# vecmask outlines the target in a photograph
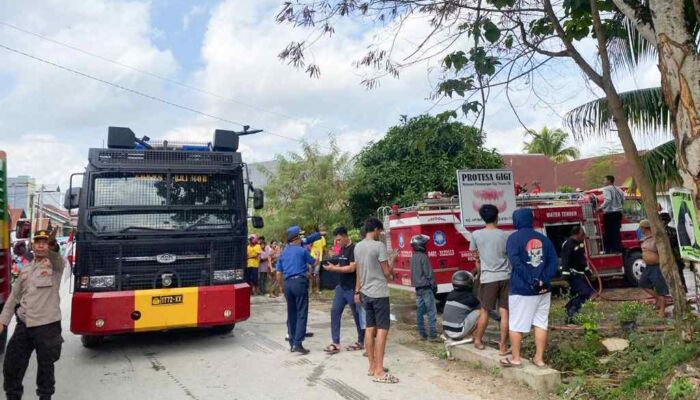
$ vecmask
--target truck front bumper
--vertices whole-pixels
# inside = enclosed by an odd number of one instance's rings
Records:
[[[250,288],[246,283],[237,284],[197,287],[105,292],[75,292],[72,298],[71,321],[71,331],[76,334],[91,335],[108,335],[132,332],[154,331],[180,328],[207,327],[232,324],[248,319],[250,315]]]

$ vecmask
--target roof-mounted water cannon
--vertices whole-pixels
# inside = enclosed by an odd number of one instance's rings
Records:
[[[260,129],[250,130],[250,126],[244,125],[242,131],[235,131],[216,129],[212,141],[208,143],[179,143],[166,140],[159,142],[152,142],[148,136],[144,136],[139,139],[131,129],[127,127],[108,127],[108,148],[113,149],[165,150],[184,151],[208,151],[237,152],[239,145],[239,137],[264,132]]]

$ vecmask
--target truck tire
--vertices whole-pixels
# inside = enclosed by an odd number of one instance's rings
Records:
[[[624,267],[625,273],[625,279],[629,285],[636,287],[639,285],[639,281],[643,272],[646,267],[645,263],[643,260],[641,251],[636,250],[628,253],[625,257]]]
[[[235,324],[228,324],[226,325],[221,325],[213,327],[212,326],[212,331],[216,333],[217,334],[227,334],[233,331],[235,327]]]
[[[82,345],[86,348],[95,348],[100,346],[104,341],[104,336],[86,335],[82,335],[81,337],[81,341]]]

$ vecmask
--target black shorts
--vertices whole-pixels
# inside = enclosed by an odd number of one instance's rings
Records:
[[[669,290],[666,282],[663,276],[659,264],[653,265],[647,265],[640,278],[639,283],[639,287],[647,289],[654,289],[657,295],[664,296],[669,294]]]
[[[366,328],[372,328],[388,330],[390,327],[390,306],[389,297],[375,298],[362,294],[361,297],[362,301],[362,305],[366,313]]]

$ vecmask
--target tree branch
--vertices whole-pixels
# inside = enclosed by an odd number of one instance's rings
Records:
[[[627,17],[630,22],[634,23],[636,28],[643,37],[649,42],[655,46],[657,42],[656,38],[656,34],[653,25],[637,17],[636,10],[627,3],[626,0],[612,0],[616,7]]]
[[[555,30],[565,46],[569,55],[588,77],[592,81],[601,88],[603,88],[603,79],[601,75],[597,73],[593,67],[588,63],[573,45],[571,41],[567,36],[554,11],[550,0],[544,0],[545,13],[554,26]]]
[[[551,57],[566,57],[570,54],[565,50],[559,51],[558,52],[550,51],[542,49],[536,45],[529,42],[527,38],[527,33],[525,29],[524,25],[521,20],[517,20],[516,23],[520,29],[521,35],[521,40],[525,46],[538,53],[544,55]]]

